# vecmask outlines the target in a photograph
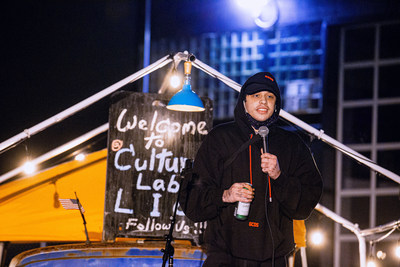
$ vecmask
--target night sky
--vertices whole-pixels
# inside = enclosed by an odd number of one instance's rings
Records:
[[[2,7],[1,16],[3,51],[2,49],[1,92],[0,102],[2,113],[0,120],[1,125],[0,138],[1,142],[87,98],[139,70],[143,61],[140,49],[143,37],[143,6],[133,1],[108,2],[104,1],[47,1],[23,1]],[[19,165],[27,153],[32,156],[40,155],[105,123],[108,119],[109,97],[88,109],[41,133],[36,135],[18,147],[0,155],[1,173]],[[139,84],[132,84],[123,89],[130,90],[137,90]],[[28,152],[24,151],[27,144]]]

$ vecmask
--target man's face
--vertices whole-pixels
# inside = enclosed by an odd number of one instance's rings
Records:
[[[276,98],[276,96],[272,93],[268,91],[263,91],[250,95],[246,95],[245,107],[247,111],[252,117],[258,121],[264,121],[271,117],[273,115],[275,106]]]

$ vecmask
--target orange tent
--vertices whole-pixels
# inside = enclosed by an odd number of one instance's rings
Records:
[[[60,204],[59,199],[75,199],[75,191],[83,208],[90,240],[100,242],[102,235],[106,178],[107,150],[105,149],[88,155],[84,161],[73,161],[64,163],[35,175],[6,183],[0,186],[0,241],[22,242],[85,241],[86,237],[82,218],[78,210],[65,210]]]

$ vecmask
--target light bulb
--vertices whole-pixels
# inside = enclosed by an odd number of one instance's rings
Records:
[[[319,246],[323,244],[324,240],[324,236],[322,232],[318,230],[314,231],[311,235],[311,241],[314,245]]]
[[[367,262],[367,267],[377,267],[377,266],[376,262],[372,259],[369,259]]]
[[[83,153],[79,153],[79,154],[75,156],[75,160],[79,161],[83,161],[85,159],[85,155]]]
[[[382,260],[384,260],[386,257],[386,253],[380,250],[376,253],[376,255],[377,259]]]
[[[31,174],[35,172],[36,168],[36,167],[32,162],[28,161],[23,165],[24,172],[27,174]]]
[[[179,76],[177,74],[173,74],[170,79],[170,85],[174,88],[176,88],[180,86],[181,82]]]
[[[395,249],[395,253],[396,257],[400,259],[400,242],[399,242],[396,247]]]

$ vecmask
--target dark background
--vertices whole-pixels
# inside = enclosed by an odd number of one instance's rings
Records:
[[[89,97],[140,69],[143,61],[140,46],[143,42],[144,4],[139,1],[39,1],[22,1],[7,5],[1,12],[2,30],[1,91],[0,104],[2,112],[0,118],[1,127],[0,136],[1,142]],[[33,157],[40,155],[105,123],[108,119],[109,98],[106,98],[86,110],[45,131],[34,136],[15,148],[0,155],[1,173],[19,166],[27,155]],[[138,83],[126,86],[125,90],[137,90]]]

